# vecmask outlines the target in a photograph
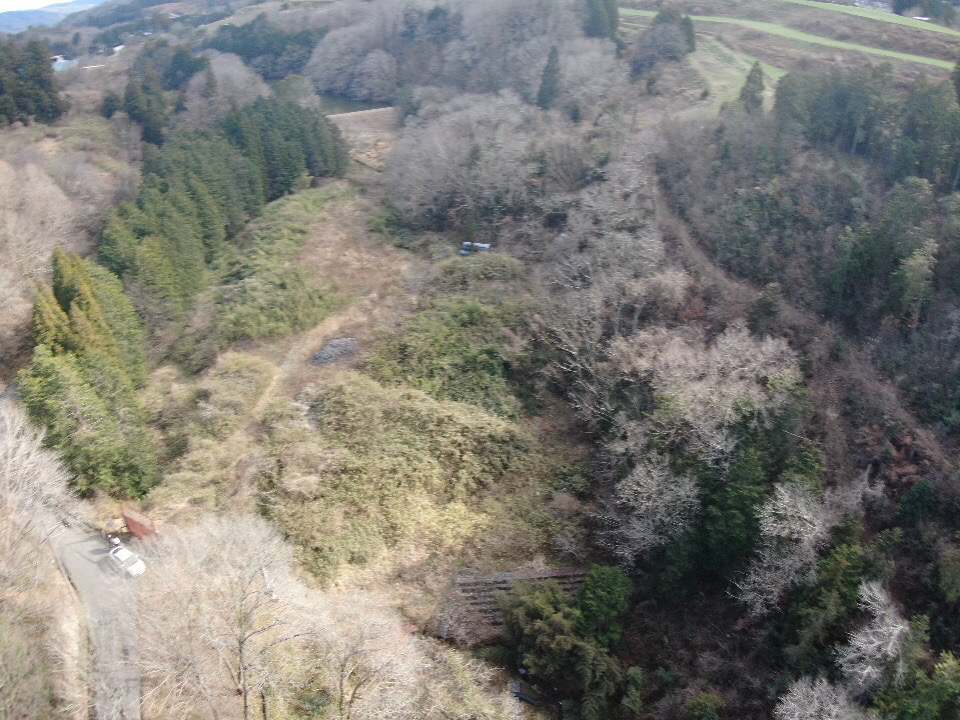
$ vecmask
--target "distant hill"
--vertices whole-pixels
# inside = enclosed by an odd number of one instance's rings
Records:
[[[68,15],[77,12],[91,8],[105,1],[103,0],[71,0],[67,2],[53,4],[37,9],[31,10],[0,12],[0,32],[15,33],[37,25],[51,25],[55,24]]]

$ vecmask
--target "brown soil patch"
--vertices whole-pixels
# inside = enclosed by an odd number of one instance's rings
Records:
[[[350,155],[353,160],[366,167],[380,171],[384,169],[386,162],[397,136],[398,114],[394,107],[376,109],[328,116],[341,131],[344,137],[350,145]]]

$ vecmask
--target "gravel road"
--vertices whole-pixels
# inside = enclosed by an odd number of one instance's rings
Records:
[[[110,546],[103,536],[86,530],[64,525],[51,538],[54,549],[85,607],[90,637],[92,675],[90,685],[97,720],[140,720],[140,674],[129,660],[132,648],[129,643],[129,633],[124,632],[120,612],[122,582],[137,582],[119,577],[108,564],[107,556]]]

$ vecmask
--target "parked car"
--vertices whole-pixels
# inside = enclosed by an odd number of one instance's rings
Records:
[[[128,577],[137,577],[145,572],[146,568],[145,564],[137,555],[118,542],[111,549],[108,554],[108,559],[112,567],[119,573]]]

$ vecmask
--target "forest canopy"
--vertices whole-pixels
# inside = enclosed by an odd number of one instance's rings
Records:
[[[125,668],[144,719],[520,720],[955,720],[960,707],[960,488],[960,69],[944,3],[895,4],[909,18],[845,4],[724,0],[703,4],[600,0],[340,0],[304,2],[118,0],[16,41],[60,106],[60,118],[8,104],[0,131],[0,179],[10,191],[0,207],[0,280],[17,279],[25,316],[0,328],[23,347],[0,357],[11,384],[0,405],[0,720],[8,677],[18,677],[35,712],[15,710],[16,720],[47,720],[119,688],[89,683],[82,652]],[[149,569],[121,584],[98,579],[92,594],[64,563],[89,616],[124,634],[113,646],[92,631],[63,653],[56,644],[82,625],[55,621],[39,571],[77,535],[106,552],[118,507],[150,515],[159,534],[129,543]],[[73,56],[102,54],[104,62],[58,75],[70,113],[30,37],[50,37]],[[0,71],[0,90],[14,92],[33,69]],[[73,209],[98,182],[102,203],[80,214]]]
[[[51,50],[40,40],[30,40],[24,43],[0,38],[0,126],[16,122],[29,122],[32,118],[45,123],[53,122],[67,110],[68,104],[57,88],[50,60]]]

